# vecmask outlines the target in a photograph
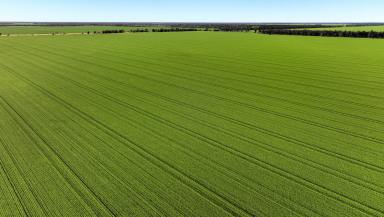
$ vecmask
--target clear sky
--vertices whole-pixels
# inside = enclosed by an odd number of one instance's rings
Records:
[[[72,21],[84,22],[88,21],[101,22],[384,22],[384,0],[191,0],[187,1],[183,0],[0,0],[0,21],[63,21],[67,22]]]

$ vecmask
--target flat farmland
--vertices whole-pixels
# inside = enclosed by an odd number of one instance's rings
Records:
[[[0,26],[0,31],[3,35],[12,34],[10,35],[40,34],[44,34],[61,33],[59,34],[68,33],[84,33],[97,31],[99,32],[105,30],[122,30],[120,29],[127,31],[137,29],[147,29],[159,28],[157,27],[138,27],[118,26]]]
[[[384,40],[260,35],[247,33],[190,32],[186,33],[161,33],[19,37],[0,37],[0,216],[384,216],[384,58]]]

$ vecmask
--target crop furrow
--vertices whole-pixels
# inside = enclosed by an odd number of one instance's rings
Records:
[[[56,55],[71,59],[76,61],[83,62],[87,64],[92,64],[109,70],[113,70],[122,73],[129,74],[136,77],[155,82],[156,83],[161,83],[165,85],[170,86],[205,96],[228,102],[249,108],[255,110],[266,113],[294,120],[314,126],[328,130],[332,130],[336,132],[346,134],[355,137],[378,143],[384,144],[384,140],[369,136],[347,130],[342,129],[322,124],[301,118],[265,109],[246,103],[241,102],[234,100],[228,99],[217,95],[211,94],[174,84],[160,80],[155,79],[144,76],[126,72],[121,70],[114,69],[100,64],[93,63],[83,60],[76,59],[59,54],[54,54]],[[143,68],[139,67],[137,68]]]
[[[112,216],[117,216],[97,195],[92,189],[91,190],[76,172],[69,166],[65,160],[52,146],[48,144],[45,138],[35,129],[33,127],[30,123],[7,102],[4,98],[0,96],[1,101],[16,115],[23,123],[23,125],[21,124],[15,118],[15,122],[18,123],[23,130],[30,139],[35,142],[35,143],[39,149],[51,163],[55,168],[62,176],[72,187],[90,208],[97,213],[94,209],[94,204],[87,203],[87,198],[80,192],[78,187],[64,175],[62,170],[56,166],[52,159],[38,144],[39,142],[28,132],[30,131],[39,138],[52,153],[54,154],[55,158],[59,159],[61,163],[65,166],[65,168],[73,174],[81,183],[98,201]],[[24,125],[29,128],[25,129]]]
[[[26,81],[51,98],[55,101],[65,106],[87,120],[91,121],[97,125],[107,133],[115,137],[116,138],[120,138],[120,141],[124,141],[125,144],[131,145],[132,150],[136,152],[143,157],[165,171],[170,174],[195,191],[207,198],[211,200],[218,206],[230,213],[236,216],[239,216],[238,211],[244,214],[252,216],[253,214],[233,203],[227,200],[217,192],[210,190],[210,188],[203,183],[197,180],[176,168],[170,164],[145,150],[138,144],[108,126],[97,120],[93,117],[81,111],[73,105],[69,104],[58,97],[54,94],[50,92],[21,75],[15,71],[12,72],[16,74],[22,79]],[[198,188],[193,186],[192,184],[187,184],[191,182],[202,187],[209,192],[208,194]],[[222,201],[226,204],[235,207],[237,211],[232,210],[233,208],[221,205]],[[214,197],[210,196],[209,193],[213,194]],[[190,181],[186,181],[185,178],[189,180]]]
[[[302,177],[298,177],[281,168],[274,166],[267,162],[259,160],[255,161],[253,157],[245,153],[240,153],[236,149],[234,153],[239,154],[238,156],[247,161],[261,165],[258,162],[265,164],[264,168],[271,171],[275,172],[283,177],[298,183],[310,189],[312,189],[322,194],[326,195],[346,204],[351,206],[363,212],[371,213],[360,206],[365,206],[374,211],[372,214],[376,212],[378,213],[381,211],[371,207],[367,204],[360,204],[352,199],[346,196],[319,185],[307,179]],[[208,141],[212,141],[210,138],[204,138]],[[112,129],[111,130],[117,134],[119,133]],[[96,121],[106,127],[107,126],[95,120]],[[53,94],[48,91],[47,94]],[[315,186],[319,187],[319,189],[313,187]],[[347,199],[347,202],[341,197]],[[191,178],[192,180],[196,181],[195,179]],[[230,148],[229,146],[225,148]],[[178,171],[185,174],[179,170]],[[28,81],[33,83],[32,81]],[[72,105],[69,106],[73,107]],[[43,87],[38,87],[41,88]],[[213,141],[216,142],[218,141]]]

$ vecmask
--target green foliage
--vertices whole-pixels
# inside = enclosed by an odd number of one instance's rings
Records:
[[[0,37],[0,216],[239,216],[381,216],[384,212],[384,61],[384,44],[379,40],[340,38],[321,38],[213,32],[165,33],[93,35],[89,37],[74,35],[59,37],[44,36],[34,37]]]
[[[371,31],[380,32],[384,32],[384,26],[344,26],[346,27],[342,27],[324,28],[313,29],[309,28],[308,30],[321,30],[338,31],[356,31],[356,32],[360,31],[364,31],[368,32]]]

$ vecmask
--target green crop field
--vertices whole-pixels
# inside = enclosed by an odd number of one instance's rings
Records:
[[[139,27],[117,26],[0,26],[0,33],[4,34],[40,34],[63,33],[85,33],[89,31],[92,32],[97,31],[122,29],[128,31],[134,29],[143,29],[150,28],[148,29],[157,28],[159,27]]]
[[[309,30],[322,30],[339,31],[371,31],[384,32],[384,26],[346,26],[344,27],[325,28],[309,28]]]
[[[287,36],[271,36],[247,33],[189,32],[185,33],[161,33],[19,37],[0,37],[0,216],[273,216],[384,216],[384,40]]]

